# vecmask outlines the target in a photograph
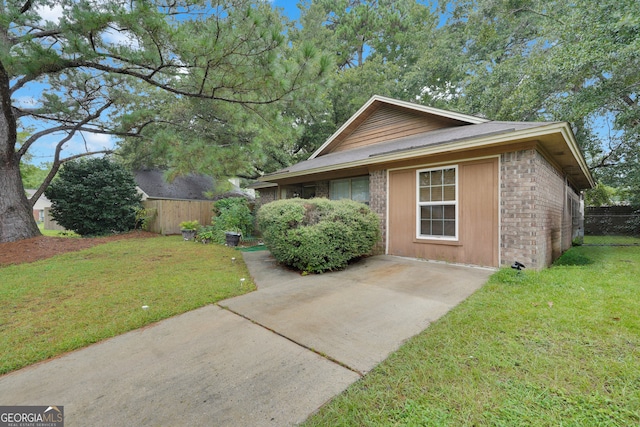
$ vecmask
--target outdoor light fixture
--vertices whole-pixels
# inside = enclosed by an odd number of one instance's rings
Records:
[[[513,265],[510,267],[519,271],[520,271],[525,268],[526,268],[525,265],[517,261],[515,261]]]

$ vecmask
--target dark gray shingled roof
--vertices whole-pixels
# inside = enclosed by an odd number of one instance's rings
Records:
[[[390,141],[365,146],[358,148],[326,154],[293,165],[284,169],[265,176],[261,179],[268,181],[271,176],[287,173],[295,173],[333,166],[337,168],[341,165],[368,159],[373,161],[376,157],[394,153],[414,150],[431,146],[444,145],[465,140],[505,134],[527,129],[549,125],[553,122],[512,122],[490,121],[485,123],[467,125],[441,129]]]
[[[215,181],[212,177],[198,174],[191,174],[177,177],[173,181],[169,182],[164,178],[166,171],[158,169],[142,170],[134,171],[134,177],[139,188],[146,193],[149,198],[156,199],[179,200],[217,200],[222,198],[235,197],[244,197],[252,201],[254,197],[243,192],[238,186],[232,184],[232,190],[222,193],[215,194],[212,198],[206,198],[205,193],[210,192],[215,192],[216,188]]]
[[[167,182],[164,177],[165,171],[156,169],[150,170],[139,170],[134,172],[135,180],[139,188],[143,190],[149,198],[160,199],[206,200],[205,192],[214,191],[214,179],[208,176],[192,174],[175,178],[172,182]]]

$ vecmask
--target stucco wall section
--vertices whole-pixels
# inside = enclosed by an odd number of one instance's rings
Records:
[[[376,255],[385,253],[386,247],[387,229],[386,231],[387,195],[387,170],[377,170],[371,172],[369,181],[370,201],[369,205],[373,212],[377,214],[380,219],[381,241],[376,244],[373,251]]]

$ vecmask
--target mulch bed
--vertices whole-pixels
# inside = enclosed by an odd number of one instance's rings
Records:
[[[102,237],[90,238],[80,238],[58,237],[41,236],[9,243],[0,243],[0,266],[30,262],[49,258],[62,253],[77,251],[95,246],[101,244],[119,240],[135,238],[148,238],[160,236],[158,234],[142,231],[134,231],[132,232]]]

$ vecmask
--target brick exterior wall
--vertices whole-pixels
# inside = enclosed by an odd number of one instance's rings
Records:
[[[536,221],[534,209],[535,203],[535,149],[515,152],[505,153],[501,156],[500,171],[500,215],[501,219],[500,230],[500,253],[501,257],[500,264],[504,266],[509,265],[517,260],[528,267],[537,262],[538,258],[536,247]]]
[[[316,197],[320,197],[329,198],[329,181],[317,181],[316,184]]]
[[[540,269],[549,265],[566,250],[570,248],[575,233],[574,220],[578,220],[580,213],[572,212],[579,203],[580,196],[566,182],[559,172],[539,153],[534,149],[505,153],[501,157],[500,211],[501,215],[501,237],[500,241],[501,255],[501,266],[509,266],[516,260],[524,264],[529,268]]]
[[[380,219],[381,241],[376,244],[373,251],[374,255],[384,254],[386,250],[387,229],[386,231],[387,220],[386,216],[387,212],[387,170],[378,170],[370,173],[369,185],[370,199],[370,208],[378,215]]]
[[[539,228],[537,238],[538,252],[540,256],[539,268],[549,265],[565,251],[571,247],[572,228],[571,213],[571,189],[566,187],[565,181],[561,174],[546,161],[540,154],[537,153],[536,165],[537,187],[537,200],[536,204]]]
[[[256,213],[260,206],[274,201],[278,199],[277,195],[278,193],[278,187],[271,187],[269,188],[264,188],[256,191],[257,195],[256,200],[255,209]]]

